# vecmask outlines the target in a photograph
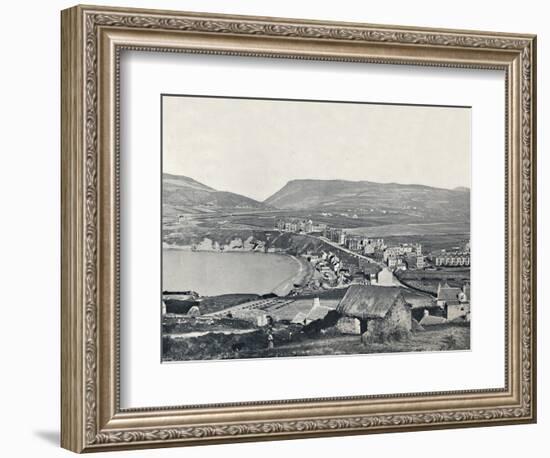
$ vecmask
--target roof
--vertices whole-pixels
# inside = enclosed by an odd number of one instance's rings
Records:
[[[419,323],[422,326],[426,326],[442,324],[447,322],[446,318],[436,316],[428,315],[423,317]]]
[[[303,323],[306,318],[306,314],[302,312],[298,312],[295,316],[291,321],[291,323],[298,323],[303,324]]]
[[[458,301],[458,296],[461,292],[461,289],[456,287],[450,287],[446,281],[443,285],[439,285],[438,291],[438,295],[437,299],[445,301]]]
[[[412,290],[404,290],[403,293],[406,302],[414,308],[419,308],[430,307],[434,305],[434,301],[435,299],[431,296],[427,294],[416,292]]]
[[[351,285],[345,295],[337,306],[337,311],[344,315],[355,317],[362,319],[373,318],[384,318],[393,305],[394,305],[400,297],[405,303],[403,293],[399,287],[388,287],[368,285]]]
[[[313,321],[324,318],[328,313],[331,309],[331,308],[325,306],[319,305],[315,306],[313,306],[308,313],[306,317],[307,320]]]
[[[379,271],[378,273],[379,277],[381,275],[388,275],[393,276],[393,274],[391,270],[387,267],[385,267]]]

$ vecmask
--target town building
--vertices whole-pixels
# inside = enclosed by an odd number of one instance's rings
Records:
[[[388,247],[384,250],[383,257],[384,262],[388,263],[388,258],[391,257],[396,257],[403,254],[402,249],[398,246],[391,246],[393,247]]]
[[[311,219],[305,220],[298,219],[294,218],[288,219],[282,219],[278,220],[276,225],[277,229],[287,232],[305,233],[309,233],[313,232],[314,223]]]
[[[406,256],[405,260],[408,269],[422,269],[426,266],[425,257],[421,255],[414,254],[410,254]]]
[[[469,252],[447,252],[443,250],[432,254],[432,260],[433,264],[437,267],[470,267],[470,256]]]
[[[394,284],[394,279],[392,271],[388,268],[384,268],[380,271],[379,271],[375,278],[374,283],[371,275],[371,284],[375,284],[375,285],[387,287],[395,285]]]
[[[386,288],[378,286],[351,285],[338,305],[337,310],[343,317],[359,319],[363,342],[382,342],[392,336],[410,332],[412,328],[412,320],[411,307],[406,301],[400,288],[396,287]]]
[[[367,242],[367,244],[365,244],[363,250],[363,254],[367,255],[371,255],[375,253],[375,248],[373,244]]]
[[[375,238],[363,237],[361,247],[364,255],[372,255],[379,251],[381,252],[385,250],[386,246],[384,242],[384,239],[380,238]]]
[[[353,251],[362,251],[363,237],[356,235],[347,235],[345,238],[345,246],[349,249]]]
[[[401,245],[388,247],[384,250],[383,258],[387,263],[387,258],[391,256],[399,257],[401,256],[405,256],[413,254],[420,255],[422,254],[422,245],[417,243],[415,244],[402,243]]]
[[[437,305],[443,308],[448,304],[455,303],[459,303],[459,294],[461,293],[461,289],[457,287],[452,287],[446,282],[442,283],[444,284],[439,283],[437,291]]]
[[[314,222],[312,226],[312,232],[321,232],[321,233],[325,231],[327,227],[327,225],[322,223],[316,223]]]
[[[402,253],[400,254],[409,254],[416,250],[415,249],[413,246],[414,245],[406,244],[401,244],[400,248],[401,248]]]
[[[469,320],[470,310],[470,287],[469,283],[465,283],[461,288],[449,286],[446,282],[443,285],[439,284],[437,294],[437,305],[444,309],[448,321],[454,320],[458,318],[463,318]]]
[[[346,235],[344,230],[340,228],[333,228],[327,227],[326,231],[325,232],[325,237],[329,239],[331,241],[336,243],[340,245],[344,245],[345,241]]]

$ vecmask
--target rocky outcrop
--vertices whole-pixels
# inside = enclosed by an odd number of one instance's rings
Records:
[[[196,251],[229,252],[265,252],[265,242],[254,239],[254,237],[250,236],[245,240],[239,237],[232,238],[228,243],[221,244],[217,241],[213,240],[208,237],[204,237],[200,242],[193,245],[193,250]]]

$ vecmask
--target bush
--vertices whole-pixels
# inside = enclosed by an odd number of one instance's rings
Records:
[[[444,337],[442,340],[441,350],[455,350],[459,348],[459,343],[455,335],[454,334],[450,334],[450,335]]]
[[[326,329],[335,326],[341,316],[341,314],[335,310],[331,310],[324,318],[314,321],[306,325],[303,329],[304,333],[309,334],[318,334],[322,329]]]
[[[231,334],[217,333],[213,332],[200,336],[181,339],[174,339],[168,336],[163,338],[163,359],[180,361],[187,360],[229,359],[239,357],[241,352],[245,353],[251,350],[256,351],[267,347],[267,334],[262,330],[252,332],[243,334]]]
[[[362,341],[365,343],[377,343],[384,344],[390,342],[395,342],[408,340],[411,336],[411,332],[406,329],[398,327],[390,329],[382,328],[381,329],[377,328],[367,330],[362,336]]]

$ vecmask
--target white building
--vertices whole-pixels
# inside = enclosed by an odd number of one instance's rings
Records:
[[[376,284],[379,286],[394,286],[393,278],[393,274],[391,270],[387,268],[383,268],[378,274]]]
[[[313,298],[313,303],[312,307],[307,314],[305,318],[305,324],[308,324],[312,322],[323,318],[327,315],[331,308],[321,305],[318,297]]]

